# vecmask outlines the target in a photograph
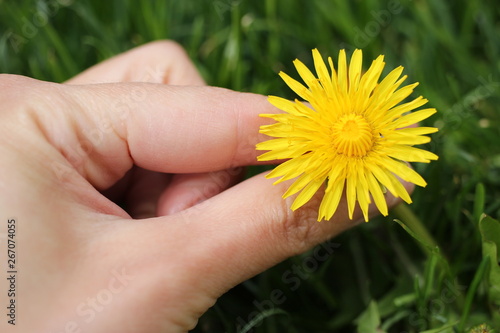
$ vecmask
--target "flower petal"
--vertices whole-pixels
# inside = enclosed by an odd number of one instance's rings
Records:
[[[322,201],[319,208],[318,221],[320,221],[324,218],[329,221],[336,211],[343,193],[345,179],[340,178],[331,184],[332,191],[325,192],[325,195]]]
[[[358,90],[360,80],[361,76],[362,66],[362,51],[358,49],[356,49],[353,53],[351,59],[349,67],[349,95],[351,95]]]
[[[417,98],[410,102],[399,105],[393,108],[383,116],[382,122],[386,123],[390,122],[399,117],[404,113],[411,111],[427,103],[428,101],[421,96]]]
[[[430,109],[425,109],[410,113],[411,114],[405,115],[395,121],[391,124],[386,127],[390,129],[395,128],[401,128],[412,125],[421,121],[429,117],[435,113],[436,113],[436,109],[432,108],[428,108]]]
[[[313,49],[312,51],[315,69],[321,84],[329,96],[334,96],[334,91],[332,82],[326,66],[321,56],[321,55],[317,49]]]
[[[346,183],[346,195],[347,199],[348,209],[349,218],[352,219],[356,201],[356,195],[357,179],[355,176],[351,176],[347,178]]]
[[[338,67],[338,82],[339,88],[341,93],[347,94],[348,83],[347,72],[347,68],[346,55],[345,50],[340,50],[339,54]]]
[[[316,77],[313,74],[300,60],[297,59],[293,62],[298,72],[302,79],[311,90],[317,88],[317,85],[318,86]]]
[[[370,192],[375,203],[378,209],[381,213],[382,215],[387,216],[388,214],[388,210],[387,203],[386,201],[380,185],[372,173],[368,172],[367,171],[366,176],[369,186]]]
[[[437,160],[438,156],[428,151],[413,147],[401,145],[393,145],[395,146],[388,147],[383,150],[389,156],[402,161],[411,162],[415,162],[428,163],[432,160]]]
[[[312,197],[324,183],[324,179],[320,179],[318,180],[314,180],[309,182],[309,183],[301,192],[296,198],[293,203],[291,207],[292,210],[295,210],[302,206],[309,201]]]
[[[312,95],[310,91],[303,85],[285,73],[280,71],[279,75],[291,89],[299,96],[303,99],[308,100],[312,98]]]
[[[270,96],[269,95],[268,100],[271,104],[277,108],[290,114],[298,116],[302,116],[305,115],[303,111],[305,111],[303,109],[299,108],[297,104],[292,101],[279,97],[274,96]]]
[[[420,186],[425,187],[427,184],[423,178],[415,171],[411,168],[405,163],[389,158],[384,158],[383,164],[387,169],[407,182],[411,182],[415,184]]]

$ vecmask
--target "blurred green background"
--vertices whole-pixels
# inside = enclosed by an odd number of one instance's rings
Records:
[[[44,80],[61,82],[100,61],[146,42],[161,39],[172,39],[183,45],[208,83],[236,90],[296,98],[276,74],[282,70],[298,78],[291,62],[296,58],[312,66],[311,49],[317,47],[323,54],[336,60],[339,49],[344,48],[350,53],[356,48],[363,48],[365,65],[381,53],[386,57],[386,72],[401,64],[409,76],[407,83],[420,82],[413,97],[423,94],[439,112],[424,123],[441,128],[425,148],[438,154],[441,159],[428,165],[414,165],[430,185],[415,190],[411,207],[400,207],[387,218],[378,218],[335,239],[329,244],[288,260],[229,291],[201,319],[194,332],[489,332],[500,325],[500,274],[497,257],[500,249],[500,162],[500,7],[495,0],[393,0],[387,1],[365,0],[269,0],[265,1],[233,0],[135,1],[59,0],[18,1],[0,0],[0,72],[21,74]],[[415,227],[423,225],[434,240],[430,244]],[[324,257],[325,249],[334,249],[332,255]]]

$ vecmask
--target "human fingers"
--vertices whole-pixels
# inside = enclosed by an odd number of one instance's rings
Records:
[[[146,44],[114,57],[94,66],[70,80],[66,83],[77,84],[115,82],[124,82],[128,81],[160,83],[175,85],[205,85],[204,81],[182,47],[173,41],[157,41]],[[214,183],[213,179],[217,172],[225,176],[230,174],[231,170],[221,171],[191,175],[177,175],[174,182],[167,182],[169,175],[141,169],[137,171],[133,170],[134,176],[128,187],[127,201],[128,212],[134,217],[143,217],[150,216],[152,211],[156,211],[155,207],[158,206],[158,214],[164,214],[181,208],[186,208],[194,203],[216,194],[235,183],[238,178],[231,175],[225,186]],[[106,191],[111,198],[119,196],[120,187],[116,186],[110,191]],[[162,199],[158,203],[158,197],[163,192]],[[166,183],[169,183],[169,188],[164,192]],[[185,190],[190,187],[190,191]],[[154,192],[157,196],[152,196]]]
[[[255,164],[257,153],[254,148],[256,143],[265,139],[258,132],[259,126],[267,122],[258,114],[276,112],[263,95],[240,93],[216,87],[186,87],[141,83],[124,83],[69,86],[24,79],[23,88],[37,91],[36,98],[30,99],[34,110],[43,109],[47,112],[33,112],[34,117],[49,141],[62,153],[76,170],[99,189],[108,188],[124,175],[134,164],[148,170],[166,173],[199,173],[216,171],[242,165]]]
[[[191,287],[207,290],[214,299],[233,286],[257,274],[289,257],[306,251],[315,245],[325,241],[357,225],[363,221],[360,209],[355,210],[353,220],[349,220],[345,195],[341,199],[337,212],[330,221],[317,222],[318,208],[324,192],[320,191],[304,206],[294,211],[290,209],[293,199],[282,200],[282,195],[290,184],[290,181],[274,185],[261,174],[243,182],[195,206],[155,221],[146,221],[133,231],[148,235],[149,253],[161,258],[162,254],[170,251],[167,244],[183,244],[185,250],[176,256],[176,261],[189,261],[190,265],[183,267],[182,276],[190,282]],[[401,200],[388,193],[386,199],[389,207],[396,205]],[[370,205],[370,216],[378,214],[376,207]],[[410,193],[413,189],[413,184],[402,182]],[[329,255],[334,251],[328,247],[321,256]],[[155,267],[161,271],[165,267]],[[163,219],[169,223],[160,223]],[[154,228],[148,223],[154,223]]]
[[[90,68],[65,83],[72,84],[78,84],[124,82],[145,82],[176,85],[205,85],[205,82],[183,48],[174,41],[164,40],[145,44],[106,60]],[[104,193],[110,198],[116,200],[122,196],[126,196],[125,201],[128,213],[135,218],[142,218],[156,216],[158,200],[168,184],[174,187],[184,187],[182,180],[189,176],[178,176],[176,182],[169,183],[170,175],[133,167],[131,171],[133,178],[128,177],[124,189],[122,180]],[[192,200],[198,200],[197,198],[185,196],[169,196],[168,193],[176,193],[181,191],[170,187],[164,198],[170,197],[170,200],[162,200],[169,205],[187,207]],[[201,190],[210,184],[208,175],[204,175],[208,183],[202,183],[199,174],[197,183]],[[189,194],[196,193],[192,190]]]

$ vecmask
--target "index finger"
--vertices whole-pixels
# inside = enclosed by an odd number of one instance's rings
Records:
[[[107,187],[115,182],[118,175],[123,174],[134,164],[149,170],[170,173],[189,173],[208,172],[243,165],[256,164],[255,144],[265,138],[259,132],[259,126],[270,121],[259,117],[259,114],[278,112],[267,101],[265,96],[248,93],[241,93],[221,88],[196,86],[185,87],[143,83],[115,83],[74,86],[62,86],[63,99],[70,103],[46,112],[39,112],[40,123],[45,125],[52,142],[66,156],[71,154],[70,150],[79,145],[86,145],[88,153],[79,169],[84,169],[86,178],[97,187]],[[63,129],[71,127],[73,134]],[[54,89],[47,84],[46,89]],[[53,98],[49,98],[53,105]]]

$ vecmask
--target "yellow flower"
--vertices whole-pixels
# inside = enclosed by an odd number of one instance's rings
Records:
[[[355,50],[348,67],[344,49],[339,52],[338,69],[334,68],[332,59],[328,58],[330,74],[318,50],[312,51],[317,78],[299,59],[293,62],[306,87],[283,72],[278,74],[294,92],[310,105],[298,100],[292,101],[270,95],[269,102],[286,113],[278,114],[264,114],[260,116],[274,119],[277,123],[261,126],[260,132],[276,138],[257,144],[257,150],[269,150],[258,157],[259,162],[280,159],[288,159],[268,174],[266,178],[281,177],[276,183],[298,177],[282,197],[286,198],[299,192],[291,207],[293,211],[304,205],[325,184],[325,193],[319,208],[318,221],[331,218],[334,214],[345,189],[350,220],[357,201],[367,222],[368,208],[372,200],[384,217],[389,213],[384,194],[387,190],[411,204],[411,198],[397,177],[420,186],[426,186],[426,182],[418,173],[408,166],[406,162],[429,162],[438,158],[435,154],[412,146],[430,142],[430,138],[424,135],[436,132],[436,127],[409,127],[437,112],[432,108],[411,112],[428,102],[421,96],[409,102],[399,104],[411,94],[418,83],[400,87],[407,76],[400,77],[403,70],[401,66],[391,71],[382,81],[378,82],[385,64],[382,55],[373,61],[366,73],[362,74],[362,50]]]

